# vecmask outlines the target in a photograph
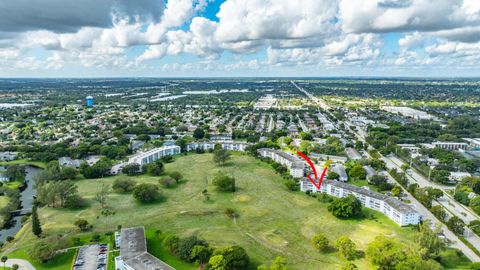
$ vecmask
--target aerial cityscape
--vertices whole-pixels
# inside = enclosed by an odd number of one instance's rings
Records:
[[[0,269],[19,270],[357,270],[480,270],[480,34],[480,2],[468,0],[368,0],[364,1],[278,0],[103,0],[1,1],[0,6],[0,175]]]

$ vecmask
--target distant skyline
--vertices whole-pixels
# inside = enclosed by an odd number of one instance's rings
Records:
[[[480,77],[480,1],[475,0],[264,0],[86,0],[18,0],[0,2],[0,77],[386,77]]]

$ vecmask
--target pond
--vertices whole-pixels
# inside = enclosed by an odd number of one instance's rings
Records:
[[[21,209],[29,210],[26,212],[29,212],[33,205],[34,197],[36,193],[35,188],[35,180],[36,176],[40,171],[41,169],[31,166],[26,166],[26,187],[21,193],[20,199],[21,203]],[[15,214],[11,219],[4,229],[0,230],[0,241],[5,243],[7,236],[15,236],[17,232],[21,229],[22,225],[21,221],[23,216],[19,214]]]

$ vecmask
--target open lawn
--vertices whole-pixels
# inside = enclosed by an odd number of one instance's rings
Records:
[[[45,162],[26,160],[28,159],[17,159],[19,160],[7,161],[0,161],[0,166],[10,165],[14,164],[29,165],[41,168],[45,168],[46,167],[46,163]]]
[[[213,163],[211,154],[192,154],[175,158],[175,162],[166,164],[166,172],[180,171],[186,179],[176,187],[168,189],[161,187],[162,192],[167,196],[166,201],[147,205],[138,204],[129,194],[110,193],[107,205],[117,214],[102,217],[99,204],[93,200],[94,194],[100,190],[102,184],[111,184],[118,176],[95,180],[81,180],[77,181],[81,195],[88,199],[90,205],[84,209],[74,211],[70,210],[43,208],[39,210],[44,232],[49,235],[58,234],[78,236],[79,230],[72,224],[79,218],[87,219],[94,226],[94,230],[101,232],[114,231],[119,224],[124,227],[135,226],[145,226],[148,230],[147,234],[149,251],[179,270],[196,269],[195,265],[184,263],[170,255],[153,234],[154,230],[185,236],[195,234],[205,239],[214,246],[237,245],[244,247],[255,263],[269,263],[277,256],[285,256],[291,269],[338,269],[345,261],[336,253],[320,254],[310,246],[310,240],[317,232],[324,232],[331,242],[343,235],[349,236],[361,250],[378,235],[394,237],[407,244],[413,241],[413,233],[411,228],[402,228],[379,213],[372,211],[365,211],[373,218],[354,220],[340,220],[331,215],[326,209],[326,205],[302,193],[289,191],[284,187],[282,178],[276,174],[269,165],[246,155],[235,153],[226,165],[219,167]],[[223,171],[235,177],[238,191],[234,193],[225,193],[217,192],[212,184],[213,176],[219,171]],[[12,247],[7,247],[10,251],[9,257],[23,256],[35,238],[29,232]],[[157,183],[160,177],[140,176],[135,178],[138,183]],[[353,262],[361,269],[374,269],[365,258],[359,258]],[[224,212],[227,207],[236,209],[240,216],[235,220],[230,219]],[[211,201],[205,201],[202,191],[207,186]],[[73,255],[65,260],[70,263]],[[60,269],[43,267],[38,269]]]

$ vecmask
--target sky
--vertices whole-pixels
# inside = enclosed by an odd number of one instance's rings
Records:
[[[0,77],[278,77],[384,76],[417,77],[480,77],[480,0],[166,0],[1,0],[0,5]]]

